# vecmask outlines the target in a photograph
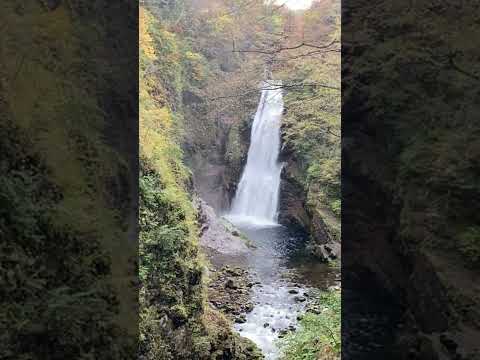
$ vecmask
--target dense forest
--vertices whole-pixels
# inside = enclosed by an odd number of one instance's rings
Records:
[[[147,359],[263,359],[262,346],[240,335],[257,311],[251,293],[256,286],[254,274],[230,261],[219,262],[225,255],[235,259],[241,257],[230,249],[235,245],[238,252],[250,253],[256,246],[246,234],[220,216],[230,209],[247,157],[253,120],[262,90],[273,91],[280,86],[284,97],[279,160],[283,165],[278,220],[300,236],[296,245],[310,263],[324,265],[327,272],[337,273],[340,254],[340,60],[339,48],[340,10],[337,1],[316,1],[308,10],[294,11],[284,5],[259,1],[183,0],[158,2],[144,1],[140,10],[140,194],[141,357]],[[337,287],[324,285],[323,290],[302,294],[302,289],[289,288],[291,301],[301,304],[309,297],[295,327],[276,329],[267,321],[261,327],[266,333],[279,335],[273,346],[281,350],[266,358],[305,359],[337,359],[340,351],[340,293]]]

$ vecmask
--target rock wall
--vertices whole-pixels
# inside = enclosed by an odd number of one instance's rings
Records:
[[[313,255],[322,261],[326,261],[338,259],[341,255],[341,251],[338,220],[319,204],[315,204],[309,203],[307,198],[308,192],[304,184],[305,174],[300,160],[296,157],[294,152],[283,144],[279,160],[284,164],[281,175],[280,203],[279,210],[279,222],[293,228],[309,237],[309,241],[307,245],[307,250]]]
[[[203,144],[204,150],[197,144],[202,141],[197,138],[195,134],[191,134],[185,145],[187,157],[187,162],[192,170],[194,186],[200,197],[219,214],[226,212],[230,208],[230,204],[235,194],[237,185],[240,179],[247,157],[250,140],[250,132],[253,119],[250,108],[250,113],[232,115],[225,112],[215,123],[214,137]],[[190,117],[186,119],[187,122],[196,121],[208,121],[206,113],[202,119]]]

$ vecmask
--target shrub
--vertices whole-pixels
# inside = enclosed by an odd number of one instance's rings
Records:
[[[323,292],[316,301],[322,310],[318,314],[307,312],[300,322],[300,326],[299,330],[286,336],[281,342],[283,357],[284,360],[316,360],[320,359],[329,360],[340,359],[341,341],[341,295],[339,291]]]

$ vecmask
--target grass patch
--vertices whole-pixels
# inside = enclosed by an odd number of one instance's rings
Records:
[[[307,312],[300,322],[300,327],[297,332],[291,333],[281,340],[282,354],[282,359],[287,360],[333,360],[340,359],[341,343],[341,291],[322,292],[316,300],[322,311],[318,314]]]

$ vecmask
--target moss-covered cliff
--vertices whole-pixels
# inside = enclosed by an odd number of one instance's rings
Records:
[[[162,9],[157,9],[156,15],[141,6],[140,13],[140,143],[141,155],[140,190],[140,278],[141,282],[140,299],[141,310],[140,339],[140,357],[146,359],[256,359],[260,357],[254,345],[233,332],[231,323],[218,312],[210,308],[207,302],[204,272],[205,266],[199,247],[199,229],[196,210],[192,202],[193,189],[191,171],[185,166],[182,145],[188,135],[187,107],[192,105],[190,92],[195,91],[195,84],[204,79],[202,74],[208,70],[201,55],[193,51],[188,42],[182,36],[171,31],[159,21]],[[202,134],[197,134],[196,140],[202,139]],[[164,9],[166,17],[171,13]]]
[[[107,16],[113,10],[108,3],[87,4],[75,0],[62,2],[26,1],[7,1],[2,4],[1,20],[3,28],[0,79],[1,96],[0,105],[1,122],[0,179],[1,219],[0,224],[1,276],[0,358],[28,358],[73,359],[85,357],[127,359],[134,355],[137,337],[136,290],[130,283],[135,278],[136,246],[136,150],[135,125],[136,83],[124,83],[125,71],[136,74],[134,64],[124,64],[127,69],[112,62],[112,58],[136,58],[127,48],[111,45],[119,39],[111,35],[114,31],[125,40],[135,37],[136,30],[116,29],[115,21]],[[119,2],[118,7],[125,21],[135,23],[134,8],[127,2]],[[110,96],[119,102],[109,102]],[[110,132],[114,123],[116,132]]]
[[[323,260],[337,258],[340,254],[340,215],[341,205],[340,160],[341,148],[340,143],[341,131],[340,96],[340,55],[339,50],[340,4],[336,1],[326,1],[315,5],[303,14],[294,19],[292,27],[305,34],[303,39],[296,41],[323,45],[327,51],[317,50],[312,56],[311,51],[299,50],[283,56],[291,60],[281,62],[275,68],[274,73],[286,82],[285,109],[282,126],[282,134],[283,144],[281,158],[284,162],[280,207],[280,221],[302,229],[310,236],[309,250]]]
[[[344,78],[344,130],[343,187],[349,213],[345,215],[349,231],[343,235],[349,240],[349,255],[344,257],[344,275],[349,287],[364,281],[377,283],[377,291],[386,290],[404,309],[405,331],[398,331],[398,358],[478,358],[478,348],[467,339],[479,335],[478,290],[473,290],[479,270],[478,251],[480,243],[478,235],[479,163],[479,124],[476,113],[479,106],[478,93],[473,90],[478,82],[478,53],[469,38],[474,21],[471,14],[478,12],[478,3],[471,1],[458,8],[452,3],[437,3],[434,9],[428,3],[420,2],[399,16],[396,1],[376,2],[365,1],[344,10],[346,34],[355,34],[354,45],[345,46]],[[367,7],[376,5],[376,9],[371,15]]]

